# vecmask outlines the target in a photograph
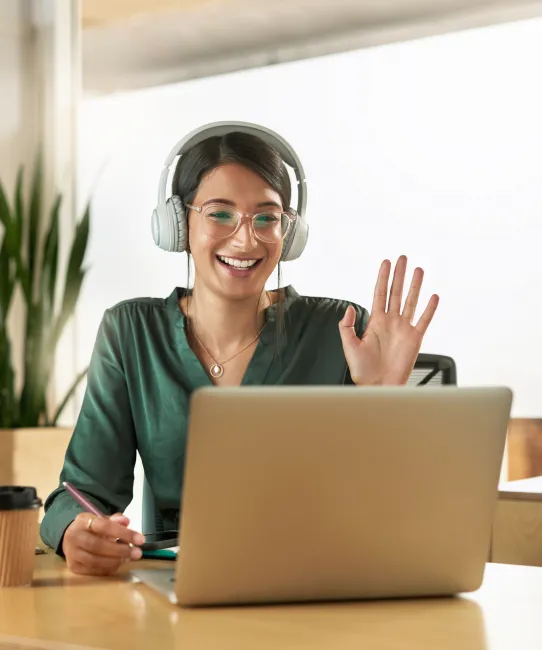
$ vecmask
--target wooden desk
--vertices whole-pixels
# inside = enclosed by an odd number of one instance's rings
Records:
[[[491,560],[500,563],[529,565],[542,567],[542,476],[538,477],[505,483],[500,486],[493,527]]]
[[[241,650],[294,649],[359,650],[363,648],[405,650],[540,650],[542,646],[542,569],[489,564],[482,590],[465,598],[347,604],[184,610],[174,606],[144,585],[131,580],[127,569],[117,577],[106,579],[79,577],[69,573],[60,559],[50,555],[37,557],[35,588],[0,589],[0,648],[46,650],[120,649],[135,650]]]

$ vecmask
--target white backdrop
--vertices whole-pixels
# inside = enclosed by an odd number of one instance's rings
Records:
[[[191,129],[211,120],[232,119],[260,122],[280,132],[298,149],[308,175],[310,242],[302,259],[284,267],[285,277],[301,293],[348,298],[369,307],[380,260],[405,253],[426,270],[425,301],[434,290],[441,295],[441,303],[422,350],[454,356],[461,385],[507,384],[515,390],[514,416],[542,417],[542,346],[540,339],[542,312],[542,267],[538,253],[542,243],[542,88],[539,67],[542,56],[542,20],[534,20],[282,65],[126,94],[87,99],[82,108],[80,131],[80,185],[82,197],[93,196],[93,222],[88,275],[76,318],[80,366],[88,361],[103,311],[118,300],[143,295],[165,296],[185,279],[186,257],[164,253],[153,246],[149,223],[162,164],[172,145]]]

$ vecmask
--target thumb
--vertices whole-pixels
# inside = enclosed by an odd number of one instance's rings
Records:
[[[350,346],[359,341],[355,331],[356,314],[354,308],[350,305],[349,305],[342,319],[339,323],[339,329],[341,338],[344,346]]]
[[[111,515],[110,520],[114,522],[122,525],[127,526],[129,525],[130,521],[127,517],[120,513],[116,513],[116,514]]]

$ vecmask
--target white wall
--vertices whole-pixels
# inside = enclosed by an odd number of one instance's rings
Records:
[[[18,164],[26,162],[33,144],[34,130],[29,95],[32,78],[32,62],[29,47],[30,37],[28,19],[25,10],[25,2],[18,0],[3,0],[0,5],[0,177],[4,185],[12,192]]]
[[[369,307],[380,260],[404,253],[427,270],[423,300],[436,290],[442,301],[422,349],[451,355],[456,359],[461,385],[508,384],[515,390],[514,417],[542,417],[542,346],[540,339],[542,269],[538,254],[542,241],[542,92],[539,69],[542,53],[542,20],[534,20],[250,71],[161,88],[85,100],[81,114],[80,183],[85,196],[93,186],[94,219],[89,263],[91,268],[79,308],[77,323],[80,366],[88,360],[103,310],[119,300],[139,295],[166,295],[185,278],[185,256],[168,255],[154,248],[150,232],[150,216],[163,160],[176,140],[201,123],[225,118],[263,122],[289,139],[302,157],[308,178],[311,240],[303,259],[285,268],[286,279],[302,293],[349,298]]]

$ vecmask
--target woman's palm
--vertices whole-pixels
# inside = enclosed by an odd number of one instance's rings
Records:
[[[423,280],[423,270],[419,268],[415,270],[409,291],[402,312],[401,308],[407,260],[403,255],[397,263],[388,300],[388,288],[391,269],[391,264],[387,259],[382,263],[376,285],[372,310],[367,327],[361,339],[355,334],[355,312],[352,306],[348,308],[339,326],[345,355],[353,381],[359,385],[398,385],[406,383],[412,371],[426,331],[438,306],[439,298],[433,295],[418,322],[413,326],[413,321]]]

